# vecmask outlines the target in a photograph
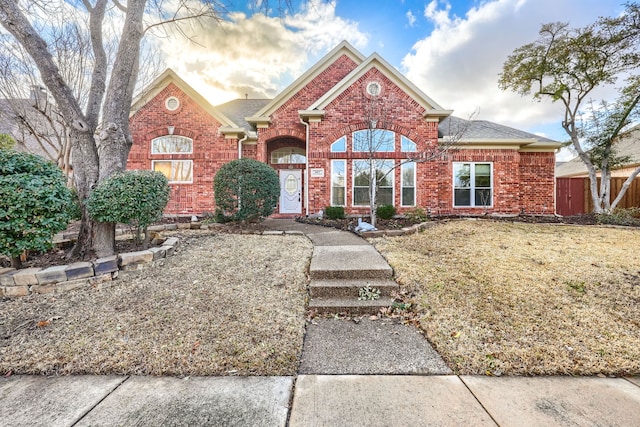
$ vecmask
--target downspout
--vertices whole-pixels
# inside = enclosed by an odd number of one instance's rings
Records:
[[[305,136],[306,134],[305,141],[305,156],[306,160],[304,178],[305,208],[306,216],[309,217],[309,123],[305,122],[301,115],[300,121],[305,127],[306,131]]]
[[[242,157],[242,143],[246,141],[247,140],[249,136],[248,132],[245,132],[245,133],[244,137],[238,140],[238,159],[241,159]]]

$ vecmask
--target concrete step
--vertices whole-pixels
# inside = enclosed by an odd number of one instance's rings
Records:
[[[381,296],[390,296],[393,292],[399,288],[398,284],[394,281],[390,279],[320,279],[310,281],[310,294],[311,298],[346,298],[344,297],[358,298],[360,289],[368,286],[371,288],[379,290]]]
[[[319,314],[347,313],[352,315],[375,314],[382,308],[389,307],[393,304],[393,298],[389,297],[381,297],[376,300],[359,300],[356,298],[312,298],[309,303],[309,309],[315,311]]]
[[[315,246],[309,270],[311,280],[324,279],[390,279],[393,275],[393,271],[384,258],[370,245],[362,245],[358,246]]]

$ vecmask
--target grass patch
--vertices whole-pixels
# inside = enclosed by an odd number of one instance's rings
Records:
[[[537,224],[515,224],[487,221],[454,221],[433,227],[417,235],[372,239],[376,247],[390,262],[405,293],[413,296],[408,299],[429,339],[454,371],[461,374],[574,375],[637,375],[640,370],[640,253],[637,249],[640,230],[624,230],[592,226],[584,227]]]
[[[76,374],[196,375],[292,375],[296,373],[303,341],[306,288],[306,267],[312,251],[311,243],[302,236],[267,236],[220,234],[207,235],[202,232],[184,232],[178,254],[166,260],[165,265],[123,275],[103,290],[83,289],[57,295],[35,295],[0,302],[0,373],[57,375]]]

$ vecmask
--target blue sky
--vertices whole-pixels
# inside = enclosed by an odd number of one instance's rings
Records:
[[[576,27],[593,22],[601,15],[615,16],[624,9],[622,0],[369,0],[295,0],[292,7],[283,14],[273,13],[267,16],[252,12],[247,8],[229,8],[230,13],[222,24],[216,23],[194,30],[195,44],[175,39],[162,40],[162,48],[168,65],[205,96],[215,105],[247,94],[255,98],[269,98],[274,96],[342,40],[347,40],[365,55],[377,52],[444,108],[453,109],[455,115],[466,118],[475,110],[479,109],[478,119],[489,120],[559,140],[567,140],[560,124],[562,111],[559,106],[546,102],[538,102],[499,90],[497,80],[503,62],[514,49],[535,39],[542,23],[567,20]],[[610,97],[612,92],[606,90],[596,94],[596,99]],[[276,0],[270,0],[270,6],[277,6]]]

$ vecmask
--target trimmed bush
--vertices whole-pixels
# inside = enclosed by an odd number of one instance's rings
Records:
[[[396,213],[396,208],[392,205],[381,205],[376,208],[376,214],[378,218],[388,220],[392,218]]]
[[[262,217],[266,217],[272,214],[277,204],[280,193],[280,185],[277,172],[266,164],[252,159],[244,158],[231,161],[220,168],[214,179],[215,202],[217,207],[216,217],[220,222],[233,221],[252,221]]]
[[[101,222],[126,224],[136,229],[138,241],[141,230],[145,232],[145,247],[148,240],[147,227],[161,218],[170,196],[170,189],[167,178],[161,172],[147,171],[125,171],[116,174],[102,181],[90,195],[87,201],[87,209],[90,215],[97,221]]]
[[[340,206],[327,206],[325,209],[325,215],[327,219],[344,219],[345,215],[344,207]]]
[[[0,253],[12,258],[12,265],[20,267],[19,256],[26,250],[45,252],[51,248],[53,235],[65,229],[71,219],[72,193],[66,186],[66,178],[60,169],[54,164],[36,155],[8,150],[0,149]]]

